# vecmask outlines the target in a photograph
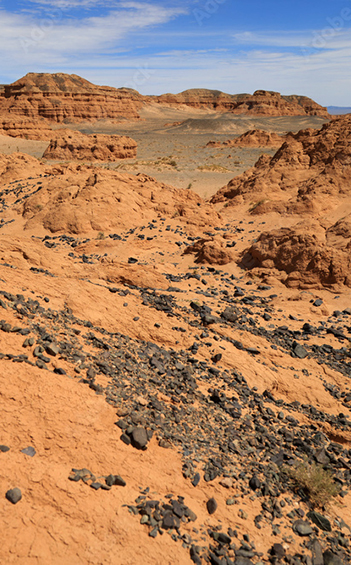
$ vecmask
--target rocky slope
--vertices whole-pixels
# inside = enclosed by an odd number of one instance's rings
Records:
[[[343,211],[334,208],[309,224],[296,225],[300,217],[278,213],[248,214],[248,204],[226,207],[206,202],[190,190],[176,189],[143,174],[133,175],[75,163],[48,165],[24,154],[0,155],[0,371],[1,445],[0,510],[3,539],[0,549],[0,561],[10,565],[98,565],[166,563],[172,565],[346,565],[350,564],[351,492],[350,294],[340,276],[338,294],[330,292],[327,253],[334,249],[334,275],[338,278],[337,261],[346,261],[351,234],[350,219],[346,212],[347,192],[337,195]],[[339,123],[340,139],[329,131],[334,144],[319,143],[319,161],[328,150],[337,182],[345,131]],[[292,277],[289,263],[303,275],[294,289],[281,284],[279,273]],[[243,270],[243,257],[259,243],[252,267]],[[307,275],[309,289],[298,290]],[[307,258],[312,243],[316,252]]]
[[[121,159],[136,157],[137,149],[137,143],[131,138],[127,136],[96,134],[86,135],[77,131],[63,130],[61,132],[57,132],[53,140],[52,138],[50,143],[43,155],[44,158],[52,160],[65,160],[98,161],[109,162]]]
[[[229,182],[227,186],[221,188],[212,199],[212,203],[226,202],[230,206],[246,200],[256,202],[255,213],[275,209],[292,213],[302,213],[306,212],[328,210],[332,207],[337,206],[344,195],[349,195],[349,191],[351,176],[351,116],[347,115],[324,125],[320,130],[303,130],[295,134],[291,134],[278,150],[273,157],[264,154],[257,162],[253,168]]]
[[[242,256],[242,264],[250,268],[277,269],[282,280],[288,285],[306,288],[325,286],[351,285],[349,274],[351,238],[349,227],[351,172],[351,116],[345,116],[326,124],[319,130],[304,130],[289,136],[272,158],[264,154],[252,169],[233,179],[212,198],[212,203],[224,203],[229,207],[245,203],[250,213],[256,215],[275,212],[297,218],[290,226],[271,231],[264,231],[250,248],[245,250]],[[299,224],[301,214],[307,219]]]

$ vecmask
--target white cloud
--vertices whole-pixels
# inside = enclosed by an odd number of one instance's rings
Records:
[[[234,43],[238,45],[244,45],[266,47],[312,49],[316,50],[321,49],[338,49],[351,46],[350,28],[340,29],[336,29],[331,26],[328,26],[323,29],[299,31],[267,31],[259,33],[249,31],[233,34]]]
[[[120,9],[112,11],[103,16],[88,17],[78,20],[64,16],[60,11],[48,12],[43,18],[35,18],[31,15],[10,13],[0,9],[0,52],[8,54],[3,63],[3,73],[7,67],[13,67],[13,63],[19,61],[25,65],[31,65],[34,69],[54,61],[68,62],[83,55],[98,53],[102,54],[112,50],[118,51],[124,48],[124,43],[130,35],[139,30],[166,23],[172,18],[185,12],[178,8],[167,8],[149,3],[143,4],[132,2],[121,2]]]

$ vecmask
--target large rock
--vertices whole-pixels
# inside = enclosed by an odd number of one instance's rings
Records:
[[[228,242],[219,236],[215,236],[210,238],[204,238],[199,240],[194,244],[185,249],[184,254],[195,254],[196,256],[195,262],[200,263],[224,265],[234,261],[233,253],[226,247]]]
[[[88,135],[78,132],[62,130],[62,133],[51,139],[50,144],[44,153],[43,157],[47,159],[62,160],[84,160],[115,161],[119,159],[132,158],[136,156],[137,143],[132,138],[125,136],[114,135],[94,134]]]
[[[267,269],[274,268],[284,273],[283,280],[287,286],[302,288],[332,287],[336,285],[344,285],[351,286],[351,241],[350,234],[346,231],[346,237],[337,238],[336,234],[341,233],[338,229],[341,225],[345,228],[346,223],[351,229],[351,217],[347,217],[349,221],[338,222],[327,230],[323,230],[317,222],[305,221],[301,222],[292,228],[284,228],[262,233],[254,244],[244,252],[241,261],[244,266],[250,269],[257,267]]]

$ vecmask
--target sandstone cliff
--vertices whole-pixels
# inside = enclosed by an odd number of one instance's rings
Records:
[[[0,113],[0,134],[16,138],[21,138],[33,140],[50,140],[52,137],[54,132],[47,121],[43,119],[32,119],[20,116],[15,116],[12,114],[4,114]]]
[[[184,105],[196,108],[207,108],[213,110],[231,112],[237,114],[266,115],[273,116],[285,116],[310,115],[324,117],[329,117],[327,109],[321,106],[309,98],[304,96],[298,96],[294,95],[288,96],[281,95],[281,93],[262,90],[255,91],[253,95],[247,94],[227,94],[217,90],[199,89],[190,89],[178,94],[166,94],[156,97],[152,97],[156,102],[175,106]]]
[[[142,96],[134,90],[128,89],[120,89],[104,86],[97,86],[76,75],[69,75],[62,73],[51,74],[47,73],[28,73],[27,75],[13,83],[5,86],[3,96],[0,100],[0,111],[21,117],[25,116],[31,118],[43,117],[52,122],[77,122],[85,120],[110,119],[135,119],[139,117],[138,110],[141,106]]]
[[[310,99],[302,96],[283,96],[278,93],[260,90],[252,94],[227,94],[220,91],[203,89],[191,89],[178,94],[166,94],[159,96],[143,96],[133,89],[98,86],[74,74],[70,75],[62,73],[29,73],[20,79],[9,85],[5,85],[0,92],[0,114],[5,112],[17,117],[36,119],[41,116],[51,122],[62,123],[72,123],[102,119],[115,120],[140,118],[139,111],[142,106],[155,103],[174,107],[183,106],[239,114],[282,116],[312,115],[314,116],[329,117],[327,110]]]

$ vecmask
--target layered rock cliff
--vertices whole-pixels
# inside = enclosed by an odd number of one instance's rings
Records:
[[[165,94],[158,97],[152,97],[156,102],[167,104],[174,106],[184,105],[196,108],[207,108],[213,110],[231,112],[237,114],[266,115],[273,116],[285,116],[310,115],[324,117],[330,117],[326,109],[307,97],[294,95],[286,96],[276,92],[261,90],[255,91],[253,95],[247,94],[227,94],[217,90],[199,89],[190,89],[178,94]]]
[[[7,113],[16,117],[36,119],[42,117],[53,123],[72,123],[102,119],[115,120],[140,118],[139,111],[143,105],[158,104],[175,107],[185,106],[202,109],[239,114],[282,116],[313,115],[311,116],[329,117],[327,110],[307,97],[301,96],[283,96],[276,92],[259,90],[252,94],[227,94],[217,90],[197,89],[187,90],[179,94],[166,94],[159,96],[143,96],[133,89],[98,86],[74,74],[70,75],[62,73],[29,73],[20,79],[9,85],[4,85],[0,92],[0,113]]]
[[[139,118],[138,110],[141,106],[143,97],[135,91],[130,89],[120,89],[104,86],[97,86],[78,76],[61,73],[52,74],[46,73],[28,73],[26,76],[5,87],[1,98],[0,111],[7,112],[12,115],[33,118],[43,117],[52,122],[78,122],[86,120],[109,119],[134,119]]]

